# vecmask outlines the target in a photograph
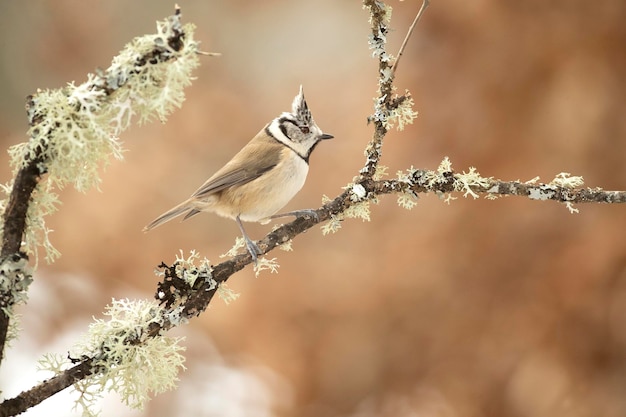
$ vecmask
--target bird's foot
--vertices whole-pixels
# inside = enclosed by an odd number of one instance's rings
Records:
[[[246,236],[244,236],[245,238],[246,246],[248,251],[251,256],[254,263],[256,266],[258,263],[258,256],[263,254],[262,253],[262,252],[256,243],[250,239]]]
[[[271,219],[290,216],[311,218],[317,221],[319,221],[319,216],[316,211],[317,210],[311,209],[301,209],[303,210],[299,210],[283,213],[270,216]]]

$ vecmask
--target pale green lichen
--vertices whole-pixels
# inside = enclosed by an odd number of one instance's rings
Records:
[[[0,293],[8,300],[2,300],[2,309],[4,313],[10,317],[13,315],[12,309],[14,305],[25,304],[28,298],[28,292],[30,285],[33,281],[32,274],[34,273],[28,264],[28,259],[25,257],[10,256],[3,259],[0,265]]]
[[[380,70],[380,82],[383,83],[389,82],[392,77],[394,76],[394,72],[392,68],[393,67],[386,67]]]
[[[571,173],[563,172],[556,175],[556,177],[548,184],[553,184],[561,187],[568,188],[575,188],[584,185],[584,180],[582,176],[571,176]]]
[[[345,210],[342,214],[342,218],[349,218],[360,219],[363,221],[371,221],[370,213],[371,215],[370,206],[370,201],[363,201],[352,205]]]
[[[551,184],[566,188],[573,188],[580,187],[584,184],[584,180],[582,176],[571,176],[571,173],[563,172],[558,174],[550,183]],[[565,202],[566,207],[571,214],[578,214],[580,211],[570,202]]]
[[[89,380],[86,381],[82,380],[73,385],[73,394],[78,394],[74,402],[73,410],[81,413],[83,417],[98,417],[101,413],[100,404],[104,397],[104,389],[96,384],[89,384]],[[37,370],[41,372],[51,372],[53,375],[60,374],[70,366],[70,362],[66,356],[54,353],[45,353],[37,362]]]
[[[417,171],[412,165],[410,168],[405,171],[397,171],[396,174],[398,181],[405,183],[409,185],[413,184],[413,177]]]
[[[276,273],[278,268],[278,264],[276,262],[276,258],[269,260],[263,256],[262,258],[258,258],[256,263],[254,267],[255,273],[257,277],[261,271],[269,269],[272,273]],[[244,238],[240,236],[236,237],[234,245],[224,254],[219,255],[220,258],[232,257],[236,256],[240,254],[240,250],[246,248],[247,251],[247,246]],[[290,241],[283,244],[286,245],[284,250],[288,250],[291,244]]]
[[[162,22],[157,22],[157,34],[143,36],[134,40],[114,59],[106,73],[117,75],[115,79],[110,77],[106,80],[109,83],[132,78],[137,78],[134,82],[128,83],[126,88],[122,89],[110,109],[110,117],[117,122],[117,126],[123,128],[132,114],[138,114],[140,122],[144,122],[156,116],[159,120],[164,120],[175,107],[180,107],[184,99],[184,88],[191,84],[192,79],[191,71],[199,65],[198,56],[198,44],[193,37],[195,26],[191,24],[181,25],[179,21],[171,18]],[[163,53],[173,58],[166,63],[145,66],[146,70],[138,77],[134,76],[132,65],[136,65],[138,58],[153,50],[156,46]],[[173,31],[183,31],[186,35],[182,38],[183,46],[178,51],[169,46],[166,40],[172,36]]]
[[[394,60],[394,57],[386,51],[386,45],[387,41],[386,37],[389,32],[389,29],[387,25],[390,21],[392,13],[392,7],[381,1],[376,0],[374,1],[365,1],[363,7],[363,8],[369,12],[369,22],[372,27],[372,32],[369,36],[368,44],[372,52],[372,57],[377,59],[382,62],[390,62]]]
[[[32,125],[28,133],[31,139],[27,142],[10,147],[9,152],[14,173],[35,158],[40,161],[40,171],[47,173],[46,180],[39,183],[32,198],[27,219],[27,228],[23,250],[30,254],[36,254],[36,248],[43,247],[47,261],[52,261],[59,255],[47,239],[50,231],[45,225],[44,217],[56,211],[57,199],[54,188],[61,189],[68,184],[73,184],[76,189],[82,192],[100,184],[99,172],[101,163],[106,165],[111,157],[122,158],[122,146],[117,136],[129,126],[133,116],[138,116],[140,123],[155,117],[161,120],[182,104],[184,97],[183,89],[193,81],[191,73],[198,65],[198,43],[193,39],[194,25],[182,25],[179,13],[157,24],[157,33],[136,38],[114,58],[110,67],[103,71],[88,75],[87,81],[79,85],[71,83],[64,89],[38,91],[30,98],[28,110]],[[173,49],[166,40],[175,37],[181,41],[180,48]],[[12,183],[3,188],[6,195]]]
[[[336,233],[341,227],[341,223],[344,219],[349,218],[361,219],[363,221],[370,221],[371,219],[370,202],[377,203],[377,199],[371,197],[373,200],[364,200],[357,203],[353,204],[341,213],[335,215],[331,215],[331,219],[321,226],[322,234],[325,235],[332,233]],[[322,203],[325,204],[332,200],[324,194],[322,198]]]
[[[225,282],[221,282],[217,288],[217,294],[220,299],[224,301],[227,305],[236,300],[240,297],[240,294],[236,292],[229,288]]]
[[[187,282],[191,288],[199,277],[203,277],[206,281],[207,277],[211,277],[212,271],[210,260],[205,257],[201,258],[199,253],[194,250],[191,250],[188,256],[185,256],[182,250],[179,250],[179,254],[176,255],[175,264],[175,271],[177,276]]]
[[[387,166],[380,164],[379,163],[376,167],[375,173],[372,177],[372,179],[376,181],[380,180],[386,176],[388,172],[389,168]]]
[[[443,160],[441,162],[437,169],[437,173],[441,175],[445,173],[453,171],[452,170],[452,164],[449,158],[450,157],[445,156]]]
[[[404,185],[404,191],[400,191],[398,195],[397,202],[399,206],[405,209],[410,210],[417,204],[418,199],[418,195],[410,189],[415,185],[414,181],[414,177],[417,172],[417,170],[412,166],[405,171],[397,171],[396,175],[399,182]]]
[[[393,10],[391,6],[382,1],[378,0],[375,0],[370,2],[364,2],[363,9],[368,10],[370,14],[368,22],[371,25],[373,21],[372,18],[372,14],[377,11],[373,9],[374,7],[378,9],[378,11],[382,13],[382,18],[384,22],[389,23],[391,19],[392,13]]]
[[[323,235],[325,236],[331,233],[336,233],[341,227],[342,216],[331,215],[331,218],[324,224],[320,227]],[[332,201],[327,195],[322,195],[322,204],[326,204]]]
[[[225,253],[219,255],[220,258],[233,257],[239,254],[240,250],[241,249],[246,247],[246,243],[244,238],[241,236],[237,236],[239,237],[236,237],[234,245]]]
[[[386,23],[390,23],[392,15],[393,7],[381,1],[377,2],[380,4],[382,8],[384,13],[383,17],[383,21]]]
[[[20,331],[20,315],[15,312],[15,305],[24,304],[28,301],[28,292],[33,280],[32,275],[34,270],[29,266],[27,257],[9,256],[4,258],[0,264],[0,305],[2,305],[2,312],[9,318],[9,324],[5,339],[8,344],[13,340],[18,338]]]
[[[27,254],[35,259],[35,269],[38,265],[39,261],[39,248],[43,249],[44,258],[47,263],[51,263],[60,257],[60,253],[53,245],[50,239],[50,235],[53,230],[47,227],[44,219],[58,210],[58,206],[61,204],[57,194],[53,191],[53,185],[49,182],[44,182],[39,184],[34,191],[28,209],[26,220],[28,226],[25,231],[24,239],[22,248]]]
[[[323,235],[327,235],[331,233],[336,233],[340,228],[341,230],[341,223],[342,219],[338,218],[339,217],[333,215],[330,220],[321,226],[321,230]]]
[[[571,214],[577,214],[581,211],[580,210],[574,207],[573,203],[569,202],[565,202],[566,207],[570,213]]]
[[[490,183],[493,178],[492,177],[486,178],[482,177],[475,167],[470,167],[468,172],[463,171],[461,174],[455,174],[455,180],[456,178],[455,187],[455,191],[464,191],[463,197],[467,198],[469,196],[476,199],[480,196],[472,190],[472,187],[486,188]]]
[[[114,300],[107,308],[104,314],[108,319],[96,319],[89,327],[88,335],[72,351],[72,356],[77,358],[88,357],[93,358],[92,367],[98,371],[90,377],[76,383],[73,387],[81,394],[78,403],[90,416],[97,401],[105,391],[114,391],[119,394],[124,404],[133,408],[142,409],[151,394],[156,394],[175,388],[179,371],[184,368],[184,357],[179,353],[185,349],[180,344],[182,338],[174,338],[161,335],[154,337],[147,335],[150,324],[162,324],[164,311],[155,301],[139,300]],[[50,370],[57,371],[52,360],[48,359],[39,363],[46,364]]]
[[[449,177],[452,173],[452,165],[450,160],[446,155],[435,171],[426,171],[423,176],[423,180],[422,181],[426,187],[432,189],[438,185],[446,183],[449,179]],[[416,170],[412,167],[407,171],[407,175],[412,176],[415,174]]]
[[[558,173],[553,180],[546,184],[538,184],[539,177],[535,177],[524,184],[535,185],[536,187],[529,190],[528,195],[529,199],[543,201],[552,199],[557,193],[559,188],[565,188],[570,189],[583,186],[584,184],[584,180],[582,176],[571,176],[571,174],[566,172]],[[565,201],[564,203],[566,207],[571,214],[579,214],[579,208],[574,207],[573,203],[569,201]]]
[[[23,330],[21,326],[22,315],[13,312],[8,315],[10,321],[8,327],[5,342],[5,350],[13,347],[13,341],[18,339]]]
[[[440,199],[442,199],[445,204],[450,205],[452,201],[456,200],[458,198],[452,195],[453,194],[447,193],[448,194],[441,193],[441,195],[439,195]]]
[[[278,246],[279,249],[284,251],[287,252],[293,251],[293,242],[291,239]]]
[[[67,359],[60,355],[51,353],[45,353],[42,357],[37,360],[37,370],[45,372],[51,372],[55,374],[62,372],[67,365]]]
[[[268,270],[272,273],[278,273],[279,265],[276,258],[268,259],[263,257],[258,259],[254,266],[255,277],[258,277],[262,271]]]
[[[210,283],[208,290],[216,289],[217,296],[228,305],[239,297],[240,294],[230,289],[225,282],[218,283],[211,275],[213,270],[209,260],[205,257],[201,257],[199,253],[194,250],[190,251],[189,255],[185,255],[183,251],[179,249],[179,253],[176,257],[175,262],[175,272],[178,277],[184,280],[192,287],[199,277]],[[167,315],[170,322],[174,323],[178,321],[187,321],[183,317],[180,318],[176,311]],[[160,276],[164,276],[164,272],[156,269],[155,273]],[[258,261],[261,265],[265,263],[264,258]],[[273,273],[278,266],[273,259],[275,265]],[[244,242],[242,237],[238,237],[237,242],[240,240]],[[244,247],[245,243],[239,243]],[[236,247],[240,244],[236,243]],[[272,269],[268,267],[264,269]]]
[[[415,206],[417,205],[418,198],[416,194],[409,192],[404,192],[400,194],[399,193],[397,200],[398,205],[403,208],[409,210],[410,210]]]
[[[398,180],[412,186],[414,181],[420,185],[425,187],[434,192],[448,204],[456,198],[449,193],[445,193],[437,189],[437,186],[448,183],[454,177],[454,190],[458,192],[464,192],[463,197],[471,196],[475,199],[480,196],[472,188],[485,189],[494,181],[492,177],[485,178],[480,175],[476,168],[470,167],[468,172],[454,173],[450,159],[446,156],[435,171],[419,171],[420,175],[416,178],[418,171],[412,167],[405,171],[399,171],[397,174]],[[411,209],[416,201],[412,201],[410,192],[409,195],[401,198],[398,202],[401,206],[405,204]]]
[[[397,123],[397,129],[400,131],[404,130],[405,126],[414,122],[418,115],[418,112],[413,110],[414,101],[407,89],[405,93],[405,99],[394,109],[388,112],[387,116],[383,121],[383,126],[388,130],[392,129]]]

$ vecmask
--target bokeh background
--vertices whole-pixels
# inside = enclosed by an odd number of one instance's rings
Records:
[[[156,397],[142,414],[119,406],[116,397],[106,397],[103,415],[134,416],[504,416],[626,416],[626,207],[589,204],[574,216],[562,205],[508,197],[497,201],[458,199],[448,206],[434,196],[425,196],[412,212],[399,208],[392,196],[373,207],[372,222],[346,221],[338,234],[324,237],[317,227],[295,239],[293,252],[273,252],[280,264],[280,274],[255,277],[250,267],[232,277],[228,285],[242,296],[229,306],[216,299],[206,313],[174,334],[187,336],[187,370],[180,374],[180,390]],[[239,233],[234,222],[205,214],[183,223],[172,222],[145,235],[140,229],[156,216],[189,195],[273,117],[288,109],[301,83],[317,123],[337,138],[316,148],[307,184],[286,209],[320,206],[322,195],[335,196],[363,165],[363,150],[373,131],[366,124],[376,90],[376,65],[367,46],[368,17],[358,1],[228,0],[196,1],[178,0],[186,21],[194,22],[204,49],[223,53],[219,58],[204,57],[183,107],[166,122],[134,127],[122,136],[127,151],[124,162],[114,161],[103,171],[100,191],[63,190],[61,210],[49,219],[53,242],[63,255],[57,263],[40,265],[23,321],[24,335],[7,354],[0,377],[2,393],[9,398],[47,375],[35,372],[34,360],[48,350],[64,354],[112,297],[150,298],[155,289],[154,267],[162,261],[171,262],[178,251],[195,249],[217,264]],[[562,171],[584,176],[587,186],[626,190],[626,3],[622,0],[508,0],[434,1],[410,41],[396,78],[399,91],[411,90],[420,114],[414,126],[387,135],[383,162],[393,174],[410,166],[434,169],[447,154],[458,171],[475,165],[482,174],[508,180],[551,179]],[[133,36],[154,32],[154,22],[172,13],[174,2],[157,0],[122,1],[32,0],[0,3],[0,137],[2,148],[26,140],[25,96],[41,88],[57,88],[109,64],[111,59]],[[389,51],[396,52],[420,2],[395,0]],[[64,393],[27,412],[25,416],[71,415],[71,398]],[[259,239],[271,226],[248,225],[248,233]],[[11,173],[2,155],[0,173],[7,182]]]

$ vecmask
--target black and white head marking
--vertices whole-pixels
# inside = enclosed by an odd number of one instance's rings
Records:
[[[301,85],[298,95],[294,99],[292,106],[292,114],[300,124],[302,126],[309,126],[312,122],[312,117],[306,102],[303,93],[303,89]]]
[[[309,110],[303,94],[302,86],[300,86],[300,90],[298,95],[294,99],[291,113],[285,112],[271,122],[266,129],[267,134],[288,147],[298,154],[303,159],[308,163],[309,158],[312,151],[321,140],[332,138],[332,135],[324,134],[321,130],[315,123]]]

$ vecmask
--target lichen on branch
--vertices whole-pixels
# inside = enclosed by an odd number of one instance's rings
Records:
[[[158,23],[156,33],[135,38],[115,57],[108,68],[88,75],[87,80],[81,84],[69,83],[65,88],[39,91],[28,98],[29,141],[10,147],[9,153],[15,174],[35,163],[39,175],[47,174],[47,186],[42,182],[37,185],[28,209],[27,228],[31,229],[24,240],[24,251],[32,255],[40,245],[44,247],[47,260],[52,261],[58,254],[49,243],[43,218],[56,209],[54,189],[60,189],[69,183],[82,192],[100,184],[99,171],[101,165],[106,165],[112,156],[120,160],[124,151],[118,137],[128,127],[135,116],[141,123],[153,119],[164,120],[175,108],[180,107],[184,99],[184,90],[193,80],[191,73],[198,65],[198,42],[194,40],[194,25],[181,23],[179,12]],[[5,190],[14,189],[13,183],[6,186]]]
[[[118,137],[135,118],[142,122],[154,119],[163,120],[184,101],[184,90],[193,80],[191,73],[199,64],[198,42],[194,40],[194,25],[181,23],[181,13],[177,6],[175,14],[157,23],[157,33],[134,38],[113,60],[109,68],[87,75],[87,81],[80,84],[70,83],[64,88],[52,90],[40,90],[27,98],[27,112],[30,140],[14,146],[9,151],[14,178],[0,188],[5,197],[0,201],[2,246],[0,252],[0,347],[1,361],[15,304],[25,302],[29,284],[32,280],[32,269],[24,267],[30,255],[34,255],[37,266],[38,250],[42,249],[46,260],[51,262],[59,255],[50,242],[45,217],[57,210],[58,203],[57,192],[70,183],[79,191],[84,191],[99,184],[98,170],[112,157],[122,158],[122,147]],[[65,372],[50,379],[47,384],[36,388],[29,394],[5,401],[0,408],[0,415],[11,412],[6,410],[23,410],[94,372],[88,365],[97,358],[89,358]]]

